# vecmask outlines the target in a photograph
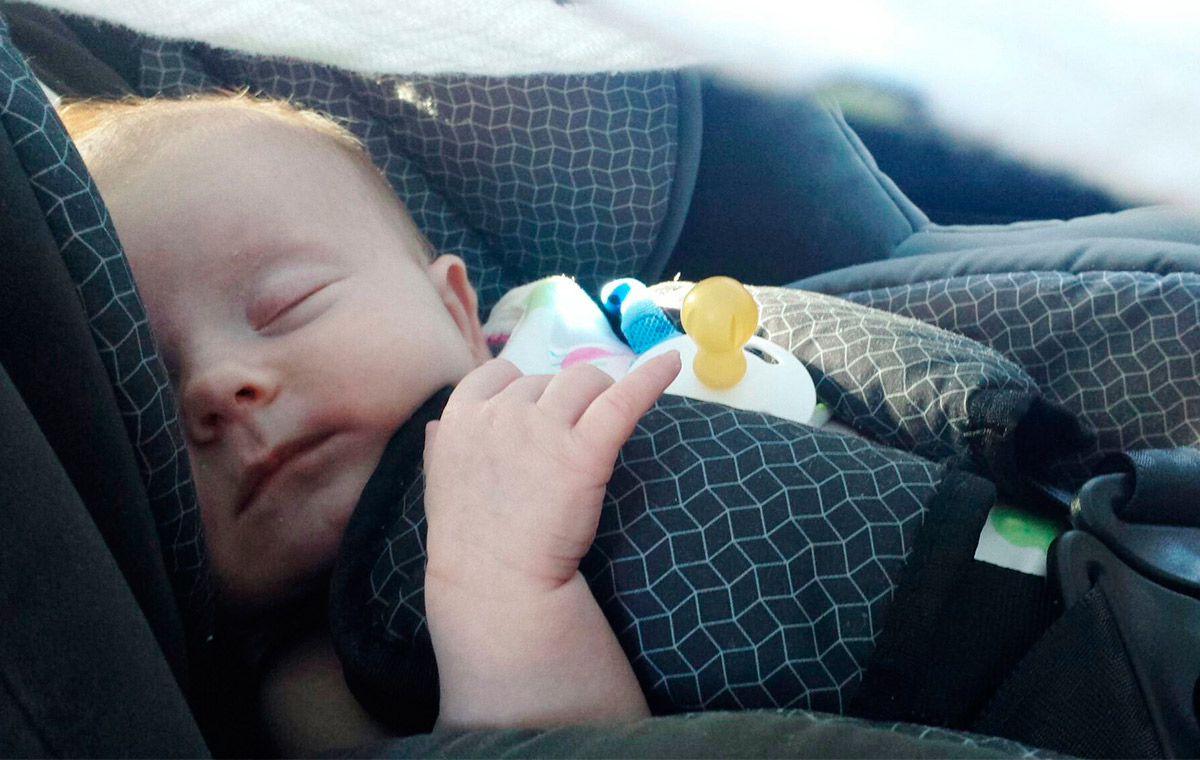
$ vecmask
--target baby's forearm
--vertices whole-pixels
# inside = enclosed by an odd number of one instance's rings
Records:
[[[624,652],[581,575],[577,573],[569,582],[551,591],[503,597],[499,595],[483,598],[432,577],[426,584],[426,609],[439,672],[441,696],[437,729],[515,726],[546,726],[569,723],[635,719],[649,715],[647,704]]]

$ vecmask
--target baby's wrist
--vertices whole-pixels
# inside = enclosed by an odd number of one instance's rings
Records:
[[[596,604],[582,575],[577,574],[570,582],[550,591],[525,587],[490,588],[444,581],[436,576],[426,580],[425,603],[431,639],[440,664],[451,652],[456,661],[466,652],[479,673],[503,674],[526,667],[529,659],[545,657],[564,631],[576,625],[580,608]]]
[[[427,563],[425,577],[425,604],[431,615],[437,612],[451,612],[460,608],[477,618],[483,612],[494,609],[499,613],[506,609],[526,608],[531,609],[548,604],[564,584],[533,578],[521,568],[514,568],[492,560],[475,557],[464,557],[454,561],[439,562],[432,559]]]
[[[532,560],[533,552],[509,552],[510,556],[490,550],[487,546],[457,538],[441,537],[434,531],[429,532],[427,542],[426,585],[432,582],[447,592],[485,597],[534,597],[554,590],[568,582],[577,570],[577,563],[563,566],[548,575],[546,565]]]

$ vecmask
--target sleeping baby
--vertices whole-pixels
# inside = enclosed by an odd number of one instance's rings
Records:
[[[280,103],[221,96],[186,102],[79,104],[63,114],[111,212],[179,400],[214,573],[226,605],[259,608],[298,595],[328,575],[347,519],[391,435],[440,387],[458,385],[440,425],[430,426],[427,450],[429,555],[426,593],[441,669],[440,726],[537,724],[643,716],[647,708],[626,659],[576,567],[590,543],[613,459],[636,421],[675,376],[679,359],[670,355],[615,383],[602,371],[583,363],[560,375],[525,377],[505,360],[490,360],[463,262],[452,255],[430,259],[429,246],[365,154],[336,124]],[[547,477],[546,457],[558,465]]]
[[[349,521],[374,487],[402,437],[421,439],[409,458],[421,481],[419,527],[413,550],[423,614],[411,639],[429,642],[437,683],[427,690],[438,729],[636,719],[649,714],[647,693],[670,693],[668,646],[653,647],[653,626],[631,614],[616,556],[639,535],[609,508],[615,478],[630,478],[626,442],[681,369],[678,353],[663,354],[617,380],[588,361],[566,362],[557,374],[523,374],[509,361],[492,358],[463,261],[452,255],[437,256],[354,137],[324,117],[279,102],[218,94],[184,101],[130,101],[68,105],[62,115],[111,212],[179,402],[219,599],[232,614],[255,614],[327,588]],[[942,472],[924,459],[848,438],[834,447],[898,483],[841,478],[842,499],[878,506],[898,488],[910,493],[907,516],[896,517],[896,546],[883,565],[862,569],[841,562],[834,574],[872,589],[862,611],[823,626],[810,620],[804,640],[781,637],[778,672],[788,671],[794,700],[805,697],[802,661],[865,660],[886,601]],[[262,718],[281,752],[313,754],[387,734],[350,693],[327,628],[310,633],[273,658],[262,685]],[[793,506],[754,496],[761,532],[783,548],[783,560],[759,559],[744,543],[739,560],[757,580],[747,607],[764,613],[740,625],[787,632],[787,598],[777,610],[767,597],[818,593],[797,582],[789,558],[806,557],[816,584],[823,569],[820,548],[854,540],[817,541]],[[768,681],[763,660],[738,658],[747,648],[705,629],[722,686]],[[668,569],[695,592],[706,548],[668,541]],[[924,442],[902,426],[862,425],[875,439],[939,459],[939,432]],[[831,401],[843,418],[870,417],[849,394]],[[775,564],[782,566],[784,593],[767,588]],[[784,441],[793,467],[802,461],[795,438]],[[782,509],[775,532],[764,514]],[[642,482],[641,501],[655,498]],[[956,398],[939,386],[938,399]]]

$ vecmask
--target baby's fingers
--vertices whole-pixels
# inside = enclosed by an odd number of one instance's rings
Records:
[[[617,452],[630,435],[639,418],[645,414],[678,374],[681,364],[679,353],[674,351],[653,358],[611,386],[593,401],[583,414],[575,428],[586,444],[615,457]]]
[[[471,401],[484,401],[495,396],[524,374],[510,361],[498,358],[490,360],[468,373],[457,386],[451,396],[448,405]]]
[[[518,378],[509,384],[503,391],[503,397],[510,400],[519,400],[530,403],[537,403],[555,376],[547,374],[527,375]]]
[[[572,426],[578,422],[586,410],[600,394],[613,385],[613,380],[606,372],[588,363],[580,363],[570,367],[556,375],[538,401],[539,408]]]

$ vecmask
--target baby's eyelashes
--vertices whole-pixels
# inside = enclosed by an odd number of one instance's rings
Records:
[[[251,275],[245,295],[245,318],[252,329],[260,332],[266,329],[281,332],[291,328],[277,324],[315,295],[347,275],[343,269],[326,264],[302,260],[275,264]]]
[[[254,330],[266,333],[282,333],[300,327],[316,315],[314,310],[306,307],[312,298],[334,283],[323,281],[295,287],[282,288],[253,299],[247,311],[247,319]]]

